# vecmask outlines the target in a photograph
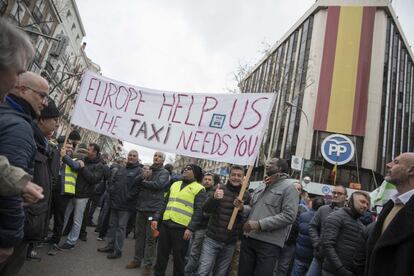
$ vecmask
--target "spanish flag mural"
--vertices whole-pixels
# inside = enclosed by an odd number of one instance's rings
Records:
[[[315,114],[314,127],[317,130],[351,135],[364,136],[367,113],[368,88],[370,73],[372,43],[375,14],[376,7],[336,6],[330,6],[328,10],[323,54]]]

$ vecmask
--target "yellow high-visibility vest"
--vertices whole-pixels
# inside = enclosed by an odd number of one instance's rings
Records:
[[[73,170],[70,166],[66,164],[65,166],[64,185],[64,194],[74,195],[75,193],[75,189],[77,176],[77,172]],[[73,161],[76,161],[76,159],[73,159]]]
[[[196,195],[201,191],[205,189],[201,184],[195,181],[189,184],[182,189],[181,190],[182,181],[178,181],[173,183],[170,189],[170,194],[168,203],[165,211],[163,216],[163,220],[171,220],[176,223],[187,227],[191,220],[194,210],[194,203]]]

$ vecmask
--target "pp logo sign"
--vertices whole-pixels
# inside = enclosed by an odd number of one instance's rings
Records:
[[[332,164],[342,165],[347,163],[353,158],[354,154],[354,146],[351,140],[347,137],[343,135],[338,134],[334,134],[325,138],[322,143],[321,152],[325,160]]]

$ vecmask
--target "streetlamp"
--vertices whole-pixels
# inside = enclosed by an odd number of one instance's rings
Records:
[[[304,165],[306,150],[307,145],[308,141],[308,137],[307,133],[309,129],[309,122],[307,114],[304,112],[302,108],[296,105],[289,101],[287,101],[284,103],[290,107],[295,108],[296,108],[301,111],[301,112],[304,116],[305,117],[307,126],[306,131],[305,141],[304,150],[302,158],[300,174],[300,182],[302,185],[302,181]]]

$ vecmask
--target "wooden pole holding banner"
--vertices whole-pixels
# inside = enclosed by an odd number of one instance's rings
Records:
[[[246,175],[243,181],[242,185],[238,198],[239,200],[243,200],[243,197],[246,190],[248,186],[249,180],[252,172],[253,166],[254,165],[249,165]],[[234,209],[231,217],[227,228],[228,230],[232,230],[233,227],[238,213],[239,212],[239,208],[235,207]]]
[[[70,128],[69,126],[68,129],[66,133],[63,145],[64,147],[66,145],[70,132],[69,130]],[[70,126],[70,124],[68,125]]]

